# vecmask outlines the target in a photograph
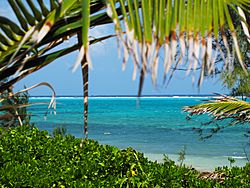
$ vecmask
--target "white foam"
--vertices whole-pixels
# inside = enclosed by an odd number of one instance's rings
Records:
[[[84,97],[57,97],[57,99],[82,99]]]
[[[192,98],[202,99],[207,98],[213,98],[217,96],[143,96],[139,98],[143,99],[159,99],[161,98],[166,99],[164,98],[168,99],[179,98],[181,99]],[[88,98],[93,99],[137,99],[138,97],[133,96],[129,97],[122,97],[124,96],[120,97],[121,96],[113,97],[105,97],[107,96],[101,97],[92,96]]]
[[[110,135],[112,133],[108,132],[105,132],[102,134],[106,135]]]
[[[238,156],[234,156],[231,158],[238,159],[246,159],[246,157]]]
[[[50,100],[52,98],[50,97],[30,97],[30,99],[42,100],[44,99],[48,100],[46,99]]]
[[[141,99],[206,99],[217,98],[217,96],[142,96]],[[135,100],[139,98],[135,96],[90,96],[89,98],[90,100],[93,99],[103,100],[114,99],[120,100],[125,99],[133,99]],[[56,99],[61,99],[78,100],[82,100],[83,98],[82,96],[70,97],[72,96],[67,97],[63,97],[59,96],[60,97],[56,97]],[[29,98],[31,99],[40,100],[49,100],[52,98],[50,97],[39,97],[33,96]]]
[[[229,158],[238,159],[246,159],[246,157],[244,156],[223,156],[223,157],[227,158],[231,157]]]

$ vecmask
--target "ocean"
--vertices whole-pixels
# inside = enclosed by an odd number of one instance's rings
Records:
[[[186,120],[187,114],[182,111],[183,106],[198,104],[212,97],[176,97],[142,97],[138,106],[136,97],[90,97],[89,102],[89,138],[97,140],[99,143],[112,145],[122,149],[131,147],[143,153],[151,160],[163,161],[163,153],[178,163],[179,152],[185,148],[185,165],[194,167],[200,170],[212,170],[217,166],[229,166],[228,157],[233,157],[236,161],[233,165],[243,166],[247,161],[246,155],[250,155],[250,145],[246,146],[250,139],[243,135],[250,130],[249,124],[233,126],[224,129],[215,134],[210,139],[202,140],[195,128],[204,128],[204,134],[209,134],[212,128],[218,126],[215,124],[205,126],[201,125],[212,120],[206,115],[191,118],[191,120]],[[62,127],[66,128],[68,133],[80,138],[83,137],[83,101],[81,97],[58,97],[56,100],[57,106],[56,111],[56,115],[51,111],[47,114],[46,119],[44,115],[47,109],[47,105],[37,105],[29,108],[30,113],[33,115],[31,120],[39,129],[48,130],[50,134],[55,127]],[[31,97],[29,102],[49,102],[51,98],[45,97]],[[229,122],[219,122],[220,126]]]

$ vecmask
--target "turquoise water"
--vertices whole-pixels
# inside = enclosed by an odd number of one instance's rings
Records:
[[[209,122],[208,116],[203,116],[186,120],[186,113],[182,112],[182,107],[188,105],[193,105],[198,103],[207,98],[191,97],[163,97],[153,98],[149,97],[140,99],[140,106],[136,106],[137,98],[112,98],[92,97],[89,102],[89,137],[99,141],[100,143],[113,145],[122,148],[132,147],[142,152],[151,159],[161,161],[164,154],[168,154],[172,159],[177,160],[179,151],[186,146],[186,164],[202,169],[210,170],[216,166],[229,165],[227,158],[233,156],[236,160],[238,165],[243,165],[247,162],[243,148],[249,140],[242,135],[250,130],[249,125],[226,128],[209,139],[205,141],[200,141],[198,133],[192,129],[200,127],[202,122]],[[29,109],[33,115],[32,120],[41,129],[45,129],[50,132],[56,127],[65,127],[68,133],[72,134],[77,137],[83,137],[83,127],[82,129],[83,119],[82,115],[83,109],[83,102],[81,98],[57,98],[57,115],[49,114],[45,121],[43,115],[46,111],[46,106],[35,106]],[[31,102],[49,102],[50,98],[31,98]],[[250,156],[250,146],[245,150]],[[204,127],[207,132],[211,131],[209,127]]]

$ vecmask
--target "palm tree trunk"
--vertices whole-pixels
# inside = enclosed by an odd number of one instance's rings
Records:
[[[85,54],[81,63],[82,72],[83,88],[83,93],[84,111],[83,115],[84,117],[84,135],[86,140],[88,137],[88,75],[89,69],[86,57],[86,55]],[[82,35],[80,31],[78,34],[78,37],[79,51],[82,45]]]
[[[82,68],[83,87],[84,97],[84,131],[85,137],[87,140],[88,136],[88,69],[89,71],[87,60],[86,62],[86,58],[84,58],[81,64]]]

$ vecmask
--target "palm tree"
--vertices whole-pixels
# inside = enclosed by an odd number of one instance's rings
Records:
[[[81,46],[88,46],[89,43],[92,44],[106,39],[112,36],[107,36],[89,41],[86,38],[89,28],[112,22],[105,12],[102,11],[106,5],[103,1],[83,1],[80,3],[76,0],[65,0],[61,2],[55,0],[51,0],[49,7],[41,0],[36,1],[28,0],[26,2],[20,1],[8,0],[9,3],[18,20],[18,23],[16,23],[6,17],[0,15],[0,26],[1,30],[0,37],[0,80],[3,81],[0,86],[0,94],[6,90],[19,80],[51,63],[55,60],[72,52],[81,49],[87,51],[86,48],[81,48]],[[84,86],[84,116],[85,132],[87,136],[87,128],[88,98],[88,63],[84,66],[86,56],[81,60]],[[63,49],[56,51],[54,49],[72,37],[79,35],[79,41],[75,44],[69,47],[63,47]],[[29,6],[31,12],[25,7]],[[80,54],[83,54],[81,50]]]
[[[19,0],[8,0],[18,20],[18,24],[4,16],[0,16],[0,80],[8,79],[8,81],[0,85],[0,92],[2,92],[21,79],[51,63],[55,60],[74,51],[79,50],[79,57],[74,67],[75,70],[81,64],[83,77],[84,93],[84,120],[85,134],[87,138],[88,96],[88,70],[90,63],[88,45],[109,38],[109,36],[93,40],[89,40],[89,29],[96,26],[113,22],[115,27],[115,34],[119,40],[119,46],[123,53],[123,67],[125,67],[129,55],[132,57],[134,65],[134,79],[138,70],[140,74],[140,79],[138,95],[140,96],[141,94],[145,74],[151,74],[153,83],[156,83],[158,68],[160,51],[164,48],[164,81],[171,67],[175,70],[178,66],[184,62],[188,62],[188,71],[195,70],[198,65],[201,66],[199,86],[202,82],[204,74],[213,74],[215,71],[215,61],[218,54],[223,57],[225,70],[233,64],[234,51],[236,51],[239,64],[245,71],[247,67],[243,64],[236,33],[232,20],[230,12],[235,12],[239,17],[249,41],[249,22],[248,18],[250,11],[250,4],[249,0],[139,0],[50,0],[50,6],[47,5],[41,0],[34,1],[30,0],[23,1]],[[78,40],[76,44],[70,47],[66,47],[57,51],[51,51],[56,47],[68,40],[66,39],[77,36]],[[229,44],[225,32],[230,31],[233,44]],[[220,40],[222,40],[226,53],[221,49]],[[29,6],[29,10],[25,7]]]

